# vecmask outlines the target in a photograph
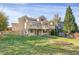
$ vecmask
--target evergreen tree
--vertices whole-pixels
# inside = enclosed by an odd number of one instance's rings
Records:
[[[70,6],[69,5],[66,11],[64,22],[63,31],[67,33],[69,33],[76,32],[78,27],[77,26],[76,21],[75,23],[75,18],[73,14],[72,10]]]

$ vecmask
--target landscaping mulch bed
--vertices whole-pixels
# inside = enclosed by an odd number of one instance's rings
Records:
[[[63,45],[61,46],[69,45],[73,45],[73,43],[61,41],[56,41],[52,44],[59,45]]]
[[[79,49],[79,46],[75,46],[72,48]]]
[[[79,39],[79,33],[74,33],[74,37],[75,39]]]

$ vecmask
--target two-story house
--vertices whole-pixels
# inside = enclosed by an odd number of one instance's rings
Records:
[[[44,16],[41,16],[37,18],[28,17],[26,16],[22,16],[21,18],[20,16],[18,23],[12,23],[12,31],[18,32],[22,34],[31,35],[41,35],[48,34],[50,30],[49,22],[47,20]]]

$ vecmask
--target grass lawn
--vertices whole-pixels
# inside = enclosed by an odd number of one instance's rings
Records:
[[[54,55],[52,54],[56,55],[60,54],[58,55],[78,55],[79,53],[79,40],[65,38],[61,37],[57,37],[53,36],[52,37],[44,36],[27,36],[13,35],[7,35],[3,36],[0,36],[0,54],[3,55]],[[73,44],[71,45],[59,45],[53,44],[58,41],[69,42]]]

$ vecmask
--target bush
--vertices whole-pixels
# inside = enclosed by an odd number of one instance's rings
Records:
[[[48,33],[51,35],[53,35],[58,36],[59,32],[55,29],[53,29]]]

